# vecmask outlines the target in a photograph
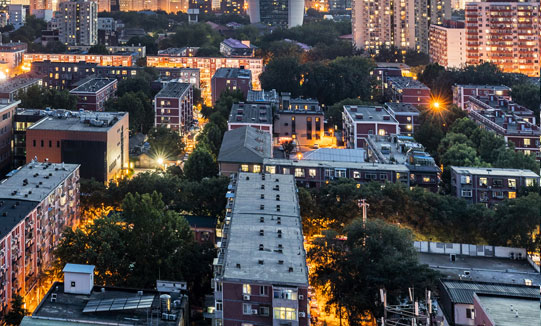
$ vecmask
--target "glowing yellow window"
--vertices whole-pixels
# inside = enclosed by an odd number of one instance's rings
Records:
[[[516,197],[516,192],[509,192],[508,194],[508,198],[511,199],[517,198]]]

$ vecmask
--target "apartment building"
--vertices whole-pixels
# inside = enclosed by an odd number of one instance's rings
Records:
[[[376,134],[382,136],[400,133],[399,122],[388,112],[381,106],[365,106],[345,105],[342,115],[343,127],[343,136],[344,142],[347,148],[363,148],[365,145],[367,136]]]
[[[245,1],[243,0],[221,0],[220,3],[220,9],[223,14],[241,14],[239,15],[245,14]]]
[[[451,166],[451,179],[452,193],[457,197],[462,198],[473,203],[483,203],[491,207],[502,200],[516,198],[518,192],[525,188],[539,185],[540,178],[539,175],[529,170],[514,169],[492,168],[459,167]]]
[[[26,162],[31,162],[34,158],[56,163],[63,162],[81,164],[81,177],[89,179],[94,178],[99,181],[107,183],[111,180],[123,177],[129,162],[129,118],[127,112],[103,112],[51,110],[43,112],[44,117],[26,129]]]
[[[147,56],[147,66],[162,68],[195,68],[200,70],[200,77],[202,96],[206,103],[209,104],[212,102],[211,86],[211,78],[219,68],[238,68],[250,70],[252,74],[252,89],[257,90],[261,89],[259,77],[263,70],[263,59],[259,58],[230,58],[208,57],[171,56],[167,55],[161,55],[157,56]]]
[[[466,33],[464,21],[455,21],[447,20],[441,25],[431,24],[429,32],[429,54],[431,63],[436,63],[446,68],[460,68],[466,65]]]
[[[101,78],[94,78],[71,90],[70,94],[77,96],[77,107],[79,110],[96,111],[105,111],[105,102],[116,94],[118,83],[117,79]]]
[[[79,223],[80,212],[79,197],[79,165],[72,164],[41,162],[31,161],[30,163],[18,169],[0,184],[0,211],[3,217],[0,245],[0,314],[4,314],[8,311],[11,300],[15,295],[31,298],[37,298],[40,285],[38,281],[39,275],[49,269],[53,261],[52,251],[57,245],[63,230],[67,228],[74,227]],[[38,303],[34,300],[26,303],[28,307],[36,307]]]
[[[466,52],[466,63],[472,65],[488,62],[494,63],[504,72],[525,74],[531,77],[540,77],[540,37],[539,28],[540,2],[506,1],[489,0],[480,2],[466,3],[465,10],[466,36],[467,41]]]
[[[55,13],[52,23],[54,25],[59,29],[59,38],[61,42],[67,45],[93,45],[97,44],[97,34],[98,20],[97,16],[98,10],[98,3],[90,0],[69,0],[71,1],[59,2],[59,11]]]
[[[11,160],[12,156],[11,149],[11,144],[13,132],[13,118],[18,105],[22,102],[18,101],[14,101],[1,99],[0,104],[0,169],[0,173],[4,173],[8,172],[11,167]]]
[[[241,102],[233,104],[228,122],[228,130],[249,126],[253,127],[253,128],[268,132],[272,136],[273,125],[272,106],[268,104],[249,104]]]
[[[495,95],[502,98],[507,100],[511,100],[511,88],[506,86],[500,85],[453,85],[452,89],[453,93],[453,104],[457,105],[460,108],[464,108],[466,102],[470,96],[476,97],[480,96],[485,97],[492,95]]]
[[[19,76],[9,79],[5,81],[0,84],[0,101],[6,101],[10,102],[15,101],[17,96],[19,92],[24,92],[29,88],[36,85],[42,85],[42,80],[39,78],[26,77],[24,76]]]
[[[410,77],[388,77],[385,86],[386,93],[392,102],[411,104],[418,106],[427,106],[430,104],[431,94],[430,89],[425,85],[419,81]]]
[[[279,26],[290,28],[303,25],[305,2],[301,0],[284,1],[284,0],[279,1],[263,0],[246,0],[248,8],[247,13],[250,18],[250,23],[253,24],[261,23],[266,25]]]
[[[306,326],[310,325],[310,315],[308,301],[308,277],[297,191],[293,175],[250,173],[241,172],[232,178],[227,195],[226,217],[222,232],[222,239],[218,244],[218,255],[213,262],[214,270],[214,325],[232,326],[242,324],[252,324]]]
[[[540,150],[540,140],[541,132],[537,122],[537,117],[532,111],[505,98],[494,95],[488,96],[469,96],[463,109],[467,111],[470,118],[488,130],[492,131],[502,136],[506,142],[512,142],[515,146],[515,151],[520,151],[527,155],[533,155],[539,160],[541,159]]]
[[[106,45],[107,51],[111,54],[132,54],[136,60],[138,59],[146,57],[146,46],[139,45],[135,45]],[[76,52],[87,53],[91,46],[89,45],[70,45],[66,48],[71,52]]]
[[[190,83],[167,82],[154,99],[155,119],[155,126],[157,127],[162,126],[177,131],[181,134],[186,133],[193,123],[193,87]]]
[[[400,134],[408,136],[413,136],[415,130],[419,125],[419,116],[420,112],[415,105],[404,103],[389,102],[384,104],[384,108],[399,122]]]
[[[26,9],[23,4],[9,4],[7,10],[8,8],[8,24],[13,25],[14,29],[16,30],[23,26],[25,24],[26,20]]]
[[[48,61],[54,63],[93,63],[102,66],[127,67],[131,67],[134,62],[132,55],[121,54],[111,55],[101,55],[79,54],[68,54],[70,53],[63,54],[41,53],[25,53],[23,56],[23,71],[30,71],[34,62],[43,62]]]
[[[250,70],[235,68],[221,68],[216,71],[211,80],[212,105],[215,105],[216,101],[220,98],[221,94],[227,90],[232,91],[241,91],[245,100],[249,90],[252,88],[252,76]]]
[[[254,48],[250,46],[250,41],[240,41],[232,38],[228,38],[220,43],[220,53],[226,57],[254,57]]]
[[[24,54],[27,50],[27,44],[18,42],[19,43],[6,43],[0,44],[0,63],[3,69],[8,69],[6,75],[10,75],[10,71],[18,67],[22,63]]]
[[[17,108],[13,114],[13,130],[11,152],[12,167],[17,168],[25,164],[26,164],[26,130],[35,123],[44,118],[44,112],[37,109],[33,109]]]

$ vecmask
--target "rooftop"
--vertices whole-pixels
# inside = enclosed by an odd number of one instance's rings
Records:
[[[280,111],[285,113],[289,112],[302,113],[312,113],[323,114],[322,110],[319,104],[318,100],[309,98],[306,99],[302,98],[290,98],[289,101],[289,107],[285,107],[281,106]]]
[[[391,68],[406,69],[410,69],[410,66],[404,63],[400,63],[384,62],[376,62],[377,67],[380,68]]]
[[[459,87],[471,89],[481,89],[500,90],[506,90],[511,91],[511,88],[503,85],[482,85],[462,84],[456,84],[455,87]]]
[[[370,135],[366,138],[368,146],[368,156],[370,160],[374,160],[377,162],[386,163],[407,164],[416,167],[429,167],[436,168],[433,170],[439,170],[435,164],[434,160],[429,154],[425,152],[424,147],[420,144],[416,142],[414,138],[410,136],[396,135],[381,136],[377,135]]]
[[[497,326],[527,326],[539,324],[540,318],[540,299],[510,297],[478,294],[476,299],[484,311]]]
[[[218,162],[247,163],[262,163],[264,158],[270,158],[272,155],[272,150],[271,137],[269,133],[254,128],[249,126],[245,126],[225,132],[220,149],[218,157]]]
[[[152,316],[153,323],[160,326],[171,325],[177,325],[177,319],[182,313],[180,309],[171,304],[171,313],[176,315],[174,320],[166,321],[154,315],[152,311],[160,311],[160,293],[154,290],[144,290],[142,296],[134,289],[130,289],[94,286],[93,290],[90,295],[64,293],[64,284],[56,281],[31,317],[27,316],[21,325],[26,326],[49,325],[79,325],[83,324],[91,326],[96,325],[116,325],[120,326],[137,325],[149,325]],[[180,293],[170,293],[172,301],[182,299]],[[53,302],[51,297],[54,293],[57,299]]]
[[[265,124],[272,125],[273,121],[272,113],[272,109],[271,105],[265,104],[246,104],[241,102],[239,103],[233,104],[229,118],[229,123],[236,123],[259,124]]]
[[[447,293],[453,303],[473,304],[473,299],[474,293],[480,294],[503,295],[512,297],[531,298],[539,300],[539,287],[533,286],[518,285],[486,282],[478,282],[454,280],[445,280],[440,280],[441,284]]]
[[[223,278],[231,280],[248,280],[279,285],[308,285],[308,275],[303,240],[302,227],[294,177],[290,175],[243,173],[239,173],[234,192],[235,197],[231,217],[230,228],[225,256]],[[280,191],[274,190],[277,185]]]
[[[188,222],[190,226],[190,227],[199,228],[212,228],[212,229],[216,228],[217,221],[215,217],[211,216],[202,216],[188,215],[184,215],[184,217]]]
[[[16,78],[8,79],[0,84],[0,93],[10,93],[29,86],[35,84],[37,84],[41,82],[41,78],[19,77],[14,77]]]
[[[392,112],[396,114],[399,113],[410,113],[419,114],[419,111],[414,105],[405,103],[388,102],[384,104],[385,108]]]
[[[127,118],[128,113],[124,112],[103,112],[56,110],[35,110],[35,114],[44,116],[45,117],[27,129],[28,130],[58,130],[80,132],[106,132],[110,129],[120,120]]]
[[[75,164],[52,163],[32,162],[10,173],[11,176],[1,181],[0,186],[0,199],[9,199],[23,201],[29,201],[40,202],[47,198],[51,192],[55,191],[57,187],[73,173],[81,165]]]
[[[521,177],[528,177],[539,178],[539,175],[535,173],[530,170],[518,169],[496,168],[489,168],[467,167],[461,167],[451,166],[451,170],[458,174],[481,175],[499,176],[504,177],[510,176]]]
[[[222,43],[232,48],[239,48],[248,49],[251,47],[247,45],[238,40],[231,38],[227,38],[229,39],[225,39]]]
[[[94,78],[88,81],[73,89],[69,92],[72,93],[96,93],[105,88],[109,87],[113,84],[117,84],[119,82],[115,79],[105,78]]]
[[[238,78],[251,79],[251,71],[247,69],[233,68],[220,68],[218,69],[217,69],[213,77],[214,78]]]
[[[13,230],[14,227],[34,210],[39,203],[40,202],[34,201],[20,201],[16,199],[0,199],[0,239],[2,239]],[[0,184],[0,190],[2,187]]]
[[[356,122],[364,122],[368,123],[375,122],[382,122],[394,124],[398,125],[398,121],[393,117],[385,110],[380,106],[371,106],[349,105],[344,105],[344,111]]]
[[[408,168],[404,165],[394,164],[372,163],[367,162],[363,163],[351,162],[319,160],[299,160],[279,159],[269,158],[264,160],[264,166],[270,166],[275,165],[296,167],[315,168],[321,168],[321,167],[333,169],[338,168],[345,168],[365,170],[384,171],[392,171],[402,173],[409,173]]]
[[[61,272],[76,273],[93,274],[94,272],[95,266],[93,265],[89,265],[77,264],[67,263]]]
[[[395,85],[396,88],[401,89],[422,89],[429,90],[429,88],[425,85],[419,81],[410,77],[388,77],[387,80],[389,83]]]
[[[260,102],[271,103],[278,103],[279,99],[279,97],[278,92],[274,89],[273,89],[269,91],[261,90],[260,91],[250,90],[248,91],[247,98],[246,102],[249,103],[255,102],[256,103]]]
[[[158,94],[156,94],[155,98],[178,98],[182,97],[191,86],[191,84],[187,83],[171,82],[167,82],[164,86],[160,91]]]
[[[512,260],[508,258],[501,258],[476,256],[456,255],[456,261],[451,262],[449,258],[449,254],[419,253],[418,255],[420,263],[427,264],[432,268],[439,271],[449,278],[457,280],[462,279],[479,282],[495,282],[505,284],[517,285],[524,284],[526,279],[531,280],[533,285],[541,285],[541,275],[525,260]],[[464,277],[464,271],[469,271],[470,276]]]
[[[366,160],[366,153],[364,149],[349,149],[327,148],[322,148],[311,151],[304,152],[302,160],[311,160],[333,162],[341,162],[364,163]]]
[[[9,43],[0,43],[0,52],[12,52],[19,51],[23,50],[27,48],[27,44],[26,43],[18,42],[13,42]]]

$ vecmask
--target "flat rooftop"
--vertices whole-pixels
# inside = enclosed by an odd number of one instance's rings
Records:
[[[419,110],[413,105],[412,104],[402,103],[388,102],[384,104],[385,108],[395,113],[408,113],[419,114]]]
[[[77,323],[91,325],[146,325],[150,324],[152,310],[156,310],[160,309],[160,304],[159,293],[154,290],[143,290],[143,296],[139,296],[136,289],[127,289],[107,287],[103,287],[104,291],[101,291],[102,287],[95,286],[90,295],[64,293],[64,284],[56,281],[31,317],[27,316],[21,325],[42,325],[41,322],[48,319],[54,321],[53,325],[70,325]],[[145,302],[145,306],[150,305],[148,308],[138,308],[120,310],[108,311],[83,312],[90,300],[103,300],[126,299],[136,300],[140,298]],[[165,321],[158,317],[153,316],[153,321],[159,325],[176,325],[178,321]],[[180,298],[180,294],[170,293],[172,302]],[[172,309],[171,313],[179,315],[182,313],[177,309],[173,308],[173,304],[171,304]],[[56,294],[56,302],[51,302],[51,294]]]
[[[461,255],[456,255],[456,262],[451,262],[448,254],[418,253],[420,263],[429,265],[433,269],[437,270],[450,279],[459,279],[482,282],[494,282],[499,283],[523,285],[526,279],[531,280],[533,285],[541,286],[541,275],[525,260],[513,260],[505,258],[483,257],[476,257]],[[462,277],[465,271],[470,271],[469,277]]]
[[[409,173],[409,170],[407,166],[400,164],[369,163],[369,162],[362,163],[354,162],[319,160],[296,160],[273,158],[264,159],[263,164],[266,166],[270,166],[275,165],[296,167],[315,168],[320,168],[322,167],[331,169],[340,168],[346,168],[363,170],[384,171],[392,171],[402,173]]]
[[[539,286],[529,286],[521,285],[505,284],[494,282],[479,282],[455,280],[447,280],[441,279],[440,281],[444,288],[447,292],[452,302],[466,304],[473,304],[474,294],[484,294],[509,296],[523,298],[530,298],[539,300]]]
[[[247,45],[238,40],[231,38],[227,38],[229,39],[225,39],[222,43],[232,48],[244,49],[248,49],[251,47]]]
[[[281,108],[280,112],[288,113],[289,112],[300,113],[315,114],[313,113],[320,114],[324,114],[320,106],[318,101],[316,99],[306,98],[308,99],[300,98],[291,98],[289,101],[289,107],[286,108],[284,107]]]
[[[124,112],[105,112],[83,111],[53,110],[40,110],[40,114],[45,117],[27,129],[28,130],[57,130],[79,132],[106,132],[113,127],[116,123],[124,118],[127,118],[128,113]]]
[[[114,84],[118,83],[119,82],[115,79],[105,78],[93,78],[84,83],[77,87],[71,90],[70,93],[96,93],[105,88],[109,87]]]
[[[249,90],[247,95],[247,99],[246,101],[247,103],[256,102],[277,103],[278,103],[279,99],[279,97],[278,92],[274,89],[268,91],[263,90],[259,91]]]
[[[456,84],[455,87],[460,87],[468,89],[481,89],[500,90],[506,90],[510,91],[511,89],[510,87],[503,85],[484,85],[466,84]]]
[[[39,203],[38,201],[33,201],[10,199],[0,199],[0,239],[2,239],[13,230],[14,227],[34,210]],[[0,189],[2,187],[0,184]]]
[[[239,173],[234,192],[235,197],[231,217],[229,236],[225,254],[223,278],[230,280],[243,280],[284,285],[308,286],[308,274],[300,214],[295,182],[293,175],[264,174],[265,181],[262,174],[250,173]],[[274,190],[274,186],[279,186],[279,190]],[[276,200],[276,195],[280,195],[280,200]],[[260,189],[263,184],[265,189]],[[280,208],[278,212],[277,204]]]
[[[155,97],[158,98],[178,98],[182,97],[191,86],[191,84],[187,83],[171,82],[167,82],[164,86],[160,91]]]
[[[509,297],[478,294],[477,297],[479,303],[483,309],[495,323],[498,326],[522,326],[539,325],[541,319],[540,310],[540,300],[538,299]]]
[[[422,89],[429,90],[429,89],[426,85],[421,82],[410,77],[389,77],[388,76],[387,81],[392,84],[395,85],[396,88],[401,89]]]
[[[451,170],[459,174],[482,175],[508,177],[506,176],[522,177],[526,177],[539,178],[539,175],[530,170],[520,169],[495,168],[489,168],[467,167],[461,167],[451,166]]]
[[[271,125],[273,123],[272,110],[271,105],[267,104],[253,104],[237,103],[232,105],[231,111],[228,122],[231,123],[244,123],[267,124]]]
[[[251,71],[247,69],[233,68],[220,68],[218,69],[217,69],[213,77],[214,78],[236,78],[251,79]]]
[[[0,186],[0,199],[5,199],[23,201],[41,202],[74,172],[80,165],[76,164],[49,163],[41,162],[34,162],[25,165],[17,170],[10,172],[11,176],[1,181]]]
[[[15,77],[17,78],[8,79],[0,84],[0,93],[10,93],[29,86],[35,84],[39,83],[41,80],[41,78],[21,77]]]
[[[364,122],[368,123],[375,122],[383,122],[393,124],[393,123],[398,125],[398,121],[393,117],[381,106],[372,106],[350,105],[344,105],[344,111],[356,122]]]
[[[341,162],[364,163],[366,160],[366,152],[363,148],[355,149],[350,149],[328,148],[322,148],[311,151],[304,152],[302,160],[311,160],[333,162]]]

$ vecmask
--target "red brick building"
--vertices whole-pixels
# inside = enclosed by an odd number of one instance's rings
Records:
[[[94,78],[84,83],[70,91],[70,94],[77,96],[77,108],[81,110],[96,111],[105,111],[105,102],[110,98],[114,96],[117,90],[118,82],[116,79],[102,78]]]
[[[364,148],[368,135],[376,135],[383,136],[400,133],[399,123],[390,113],[380,106],[362,106],[346,105],[342,114],[343,128],[343,136],[345,144],[347,148]]]
[[[272,135],[273,125],[272,107],[268,104],[249,104],[241,102],[239,103],[233,104],[228,122],[228,130],[231,130],[247,126],[250,126],[256,129],[268,132]]]
[[[246,99],[248,92],[252,87],[252,79],[250,70],[235,68],[219,68],[215,73],[211,80],[212,105],[214,105],[221,95],[221,94],[227,90],[232,91],[241,91],[245,99]]]
[[[17,109],[17,107],[20,103],[20,101],[6,101],[8,100],[0,102],[0,173],[4,173],[8,171],[11,167],[11,161],[12,155],[11,150],[11,146],[13,134],[13,118]]]
[[[155,127],[162,126],[183,133],[187,131],[192,124],[193,118],[193,89],[192,85],[187,83],[168,82],[155,97],[154,101],[155,115]]]
[[[431,93],[429,88],[418,80],[408,77],[388,77],[386,81],[386,93],[392,102],[411,104],[419,106],[424,105],[426,106],[430,104]]]
[[[511,99],[510,92],[511,94],[511,88],[501,85],[455,85],[452,87],[453,95],[453,104],[457,105],[460,108],[464,108],[465,101],[467,101],[468,97],[471,96],[477,97],[478,96],[487,96],[494,95],[499,96],[507,100]]]
[[[392,102],[384,104],[384,108],[399,122],[400,132],[401,134],[409,136],[413,136],[415,130],[419,125],[419,110],[415,106],[411,104],[401,103],[395,103]]]
[[[23,71],[30,71],[33,62],[41,62],[45,61],[56,62],[67,62],[76,63],[78,62],[95,63],[101,66],[133,66],[133,59],[132,55],[125,55],[121,54],[113,55],[81,54],[63,54],[41,53],[25,53],[23,56]]]

